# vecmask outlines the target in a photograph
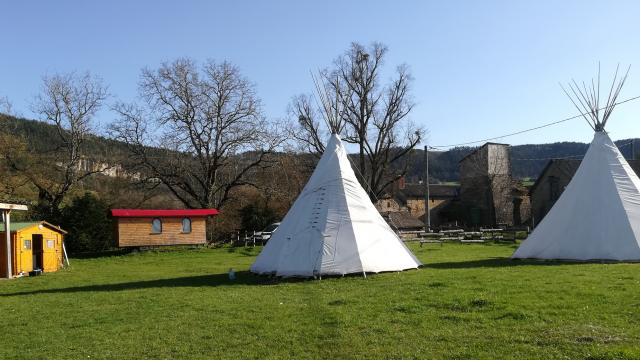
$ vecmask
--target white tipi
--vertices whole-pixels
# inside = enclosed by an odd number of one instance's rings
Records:
[[[587,119],[595,131],[594,137],[576,173],[556,203],[532,233],[513,254],[513,258],[561,259],[570,260],[640,260],[640,180],[603,129],[615,105],[615,101],[626,78],[626,74],[615,87],[613,85],[606,105],[603,110],[598,108],[599,93],[593,84],[588,92],[585,85],[581,90],[574,81],[571,90],[583,108],[576,106],[581,112],[586,109]]]
[[[252,272],[262,274],[273,274],[286,277],[297,276],[304,277],[390,271],[398,271],[420,267],[420,263],[380,215],[359,183],[349,162],[346,151],[338,135],[332,134],[321,158],[310,179],[273,235],[251,267]]]

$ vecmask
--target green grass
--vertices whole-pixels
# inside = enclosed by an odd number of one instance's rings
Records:
[[[640,358],[640,264],[541,263],[506,259],[514,249],[514,245],[462,245],[447,244],[412,248],[425,265],[422,269],[405,272],[318,280],[275,280],[246,273],[259,249],[213,249],[149,252],[90,259],[72,259],[71,269],[36,277],[0,282],[0,311],[3,333],[0,337],[0,358],[206,358],[211,359],[224,358],[363,358],[474,358],[560,358],[621,359]],[[226,273],[231,266],[238,271],[237,281],[229,281]]]

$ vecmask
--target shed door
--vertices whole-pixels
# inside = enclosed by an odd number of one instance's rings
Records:
[[[33,266],[32,239],[28,237],[20,237],[20,243],[18,244],[20,257],[20,271],[24,272],[28,272],[33,270]]]
[[[59,267],[59,257],[57,251],[57,239],[51,234],[43,239],[43,259],[44,271],[50,272],[53,271],[57,271]]]

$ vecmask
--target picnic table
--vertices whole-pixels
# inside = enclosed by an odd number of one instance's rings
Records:
[[[462,229],[458,229],[442,230],[438,232],[422,232],[415,234],[418,236],[406,241],[419,241],[421,247],[425,244],[435,243],[442,244],[447,241],[452,241],[459,242],[463,244],[481,243],[485,243],[489,241],[509,241],[516,242],[516,232],[524,230],[497,228],[480,228],[479,231],[466,231]]]
[[[424,243],[425,244],[434,243],[440,244],[442,247],[444,234],[440,233],[423,232],[419,234],[420,238],[419,243],[420,241],[420,247],[422,247]]]

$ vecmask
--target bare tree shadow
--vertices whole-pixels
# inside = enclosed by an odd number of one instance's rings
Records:
[[[92,292],[107,292],[137,290],[157,288],[198,287],[210,287],[244,285],[276,285],[282,283],[289,283],[307,281],[309,279],[299,278],[283,278],[260,276],[253,274],[248,271],[236,272],[236,278],[231,280],[228,273],[214,274],[150,280],[145,280],[121,283],[107,284],[96,284],[63,288],[46,289],[0,294],[0,297],[7,297],[27,295],[67,293]]]

